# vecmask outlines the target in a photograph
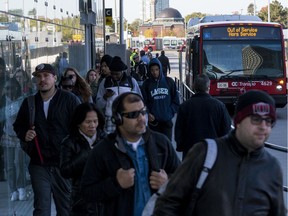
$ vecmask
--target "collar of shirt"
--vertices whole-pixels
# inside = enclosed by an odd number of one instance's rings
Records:
[[[89,144],[90,148],[93,148],[93,145],[96,140],[97,134],[96,132],[91,138],[87,136],[79,129],[79,133],[82,134]]]
[[[131,146],[134,151],[136,151],[138,146],[139,145],[142,138],[141,136],[139,139],[140,140],[135,141],[137,142],[132,142],[126,141],[129,146]]]

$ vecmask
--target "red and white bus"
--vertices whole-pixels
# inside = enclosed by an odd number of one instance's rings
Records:
[[[164,36],[163,39],[163,49],[168,50],[174,49],[173,50],[177,49],[178,42],[178,38],[177,37],[169,36]]]
[[[282,26],[277,23],[271,23],[259,21],[245,21],[241,20],[241,16],[237,14],[237,17],[230,16],[231,21],[220,21],[218,15],[216,21],[213,21],[213,17],[209,17],[211,22],[201,23],[187,28],[188,35],[186,47],[186,61],[185,66],[186,84],[193,90],[193,80],[197,74],[205,73],[209,76],[211,81],[210,88],[210,94],[223,102],[227,105],[233,105],[239,95],[250,89],[259,89],[267,92],[275,99],[277,107],[284,107],[287,103],[287,72],[285,62],[285,51]],[[238,18],[238,20],[232,21]]]
[[[154,51],[158,51],[163,49],[163,45],[162,40],[163,42],[162,38],[146,38],[144,41],[144,45],[143,49],[145,52],[150,51],[150,52]]]

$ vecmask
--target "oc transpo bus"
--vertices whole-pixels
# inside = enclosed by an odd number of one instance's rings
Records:
[[[228,106],[234,104],[238,96],[248,90],[253,89],[259,89],[267,92],[275,99],[277,107],[284,107],[287,102],[287,74],[285,62],[285,51],[282,26],[277,23],[263,22],[257,17],[252,16],[230,15],[223,15],[219,16],[211,16],[203,18],[199,24],[187,27],[187,36],[185,69],[186,83],[193,90],[193,80],[197,74],[206,73],[209,77],[211,81],[210,88],[210,94],[223,102]]]

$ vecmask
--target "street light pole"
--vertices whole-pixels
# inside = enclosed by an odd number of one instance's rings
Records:
[[[124,20],[123,16],[124,18],[123,13],[123,0],[119,0],[119,25],[120,29],[119,27],[119,44],[124,44]]]
[[[254,16],[256,16],[256,0],[254,0]]]
[[[268,0],[268,22],[270,22],[270,0]]]

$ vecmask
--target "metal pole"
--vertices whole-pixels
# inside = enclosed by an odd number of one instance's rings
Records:
[[[178,55],[179,59],[179,75],[180,83],[184,82],[183,81],[182,72],[182,50],[180,50],[178,51],[179,57]]]
[[[120,13],[119,18],[119,23],[120,27],[119,32],[119,44],[124,44],[124,27],[123,12],[123,0],[119,0],[119,9]]]
[[[117,6],[116,1],[118,0],[115,0],[115,34],[117,34],[118,30],[118,26],[117,13],[118,15],[117,10]]]
[[[270,22],[270,0],[268,0],[268,22]]]
[[[102,1],[102,2],[104,10],[103,11],[103,39],[104,49],[104,53],[106,53],[106,26],[105,15],[106,17],[105,10],[105,0]]]
[[[256,16],[256,0],[254,0],[254,16]]]
[[[90,49],[91,41],[91,31],[90,31],[91,29],[89,24],[85,25],[85,43],[86,59],[86,72],[90,67],[91,69],[91,47]]]

